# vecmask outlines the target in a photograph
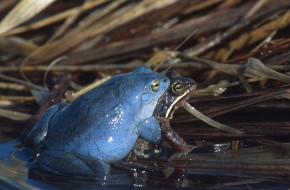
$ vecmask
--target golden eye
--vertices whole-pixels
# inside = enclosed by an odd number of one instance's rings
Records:
[[[160,86],[160,81],[156,79],[152,81],[150,85],[151,90],[155,92],[159,90]]]
[[[183,85],[179,84],[175,84],[172,89],[173,92],[177,94],[181,94],[183,91]]]

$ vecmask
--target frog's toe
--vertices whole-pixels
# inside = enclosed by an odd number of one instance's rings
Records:
[[[78,155],[69,153],[65,153],[57,151],[43,151],[39,156],[33,167],[42,170],[55,174],[62,175],[82,176],[95,177],[100,177],[104,176],[109,172],[110,168],[109,164],[102,161],[98,159],[89,157],[88,156]]]

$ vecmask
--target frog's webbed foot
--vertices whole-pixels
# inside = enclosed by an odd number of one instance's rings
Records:
[[[136,142],[134,147],[130,154],[127,157],[128,161],[129,160],[135,159],[136,157],[141,158],[148,158],[153,156],[157,154],[155,150],[155,146],[160,143],[161,139],[161,131],[159,121],[153,117],[151,117],[138,124],[137,129],[139,134],[142,138],[139,137]],[[154,143],[156,145],[153,145],[150,143]]]
[[[59,175],[81,176],[86,177],[103,177],[110,172],[110,168],[109,164],[98,159],[82,155],[68,153],[57,151],[48,150],[41,153],[32,167],[40,170]]]
[[[134,147],[132,151],[131,157],[128,157],[128,160],[133,160],[135,155],[138,158],[147,158],[155,156],[159,154],[159,152],[156,146],[141,138],[138,138]]]
[[[180,155],[184,155],[188,153],[194,149],[195,148],[196,148],[195,146],[187,144],[182,137],[178,135],[175,131],[173,131],[170,125],[170,119],[166,118],[162,118],[160,122],[161,124],[162,133],[163,133],[165,139],[174,150],[174,151],[178,152],[176,154]]]
[[[48,108],[42,115],[38,121],[30,132],[24,140],[24,144],[29,147],[35,147],[35,146],[40,144],[40,143],[44,138],[46,136],[51,118],[61,109],[67,105],[66,103],[59,103]]]

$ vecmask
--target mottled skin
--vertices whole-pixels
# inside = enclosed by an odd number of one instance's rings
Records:
[[[159,123],[152,119],[153,112],[156,106],[158,100],[168,87],[170,82],[168,78],[153,72],[151,69],[145,66],[141,66],[132,72],[114,76],[110,80],[81,96],[68,105],[62,103],[51,107],[44,113],[28,136],[28,138],[35,144],[40,144],[38,150],[41,150],[40,154],[36,161],[35,165],[41,169],[60,174],[91,176],[103,175],[109,172],[110,168],[109,163],[123,159],[132,149],[139,135],[143,138],[154,143],[158,143],[161,138],[161,131]],[[159,86],[155,81],[159,82]]]

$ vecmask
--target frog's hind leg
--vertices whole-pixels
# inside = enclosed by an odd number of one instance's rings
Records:
[[[187,144],[184,139],[180,136],[174,131],[172,129],[170,125],[170,119],[164,118],[159,122],[161,122],[161,126],[163,135],[165,139],[171,146],[176,152],[179,152],[173,156],[176,156],[183,155],[188,153],[197,147]]]
[[[24,144],[29,147],[35,147],[35,146],[40,144],[40,143],[44,138],[46,136],[50,120],[57,112],[67,105],[67,103],[59,103],[48,108],[42,115],[33,128],[24,139]]]
[[[76,176],[93,177],[104,177],[110,170],[109,164],[98,159],[82,155],[63,152],[50,150],[46,150],[40,154],[36,161],[32,167],[40,170],[55,174],[62,175]]]

